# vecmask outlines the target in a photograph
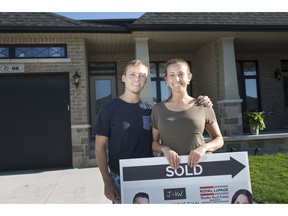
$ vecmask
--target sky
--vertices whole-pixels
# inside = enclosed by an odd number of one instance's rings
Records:
[[[0,10],[2,12],[121,12],[121,15],[126,16],[124,12],[287,12],[286,4],[287,0],[262,1],[258,0],[239,0],[235,1],[221,0],[177,0],[173,2],[169,0],[140,1],[130,0],[52,0],[48,1],[30,0],[10,0],[2,2]],[[114,17],[107,17],[110,18]]]
[[[97,19],[119,19],[134,18],[138,18],[144,14],[144,12],[57,12],[57,14],[70,18],[77,20],[92,19],[96,20]]]

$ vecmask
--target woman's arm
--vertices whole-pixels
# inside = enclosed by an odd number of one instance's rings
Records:
[[[179,168],[180,164],[179,156],[178,155],[175,151],[171,150],[168,146],[163,146],[165,145],[160,144],[160,135],[158,130],[154,128],[152,130],[153,141],[152,142],[152,148],[153,152],[159,153],[163,153],[166,158],[168,161],[170,166],[175,170]]]
[[[152,130],[152,148],[153,152],[158,153],[163,153],[162,151],[162,147],[163,147],[160,143],[160,135],[158,130],[154,128]]]
[[[205,128],[210,135],[212,139],[207,144],[206,142],[208,152],[212,152],[220,148],[224,145],[224,141],[218,124],[216,120],[213,124],[207,124],[206,123]]]
[[[203,157],[204,156],[206,152],[212,152],[222,147],[224,143],[224,141],[218,124],[216,120],[213,124],[207,124],[206,123],[205,128],[210,135],[212,139],[208,142],[191,151],[188,158],[188,165],[191,167],[195,167],[199,162],[202,156]]]

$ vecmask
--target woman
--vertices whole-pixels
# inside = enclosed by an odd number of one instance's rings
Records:
[[[245,189],[238,189],[240,190],[236,191],[231,200],[231,203],[234,204],[253,204],[253,201],[251,192]]]
[[[151,115],[153,129],[152,130],[153,137],[152,148],[155,153],[163,153],[172,168],[176,169],[180,166],[179,155],[188,155],[188,165],[192,167],[196,166],[201,158],[205,153],[214,151],[222,147],[224,142],[217,121],[213,108],[204,106],[199,104],[196,99],[188,95],[187,88],[192,78],[189,66],[187,62],[181,59],[173,59],[167,62],[166,66],[164,79],[171,90],[171,94],[167,101],[158,103],[153,107]],[[205,128],[212,138],[209,142],[205,143],[203,134]]]

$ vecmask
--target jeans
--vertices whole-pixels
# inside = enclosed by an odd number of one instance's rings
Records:
[[[113,204],[121,204],[121,195],[120,180],[120,175],[115,173],[111,171],[110,172],[110,173],[112,180],[113,183],[116,188],[117,192],[119,196],[119,199],[117,201],[113,201]]]

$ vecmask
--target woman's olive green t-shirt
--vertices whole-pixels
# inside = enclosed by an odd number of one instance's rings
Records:
[[[154,105],[151,115],[152,127],[158,130],[160,134],[160,141],[162,145],[168,146],[175,151],[180,155],[188,155],[190,151],[196,148],[205,143],[203,133],[205,129],[205,124],[212,124],[216,121],[216,117],[213,108],[204,107],[203,105],[199,105],[196,103],[190,108],[186,110],[182,111],[171,111],[166,107],[164,102],[161,102]]]

